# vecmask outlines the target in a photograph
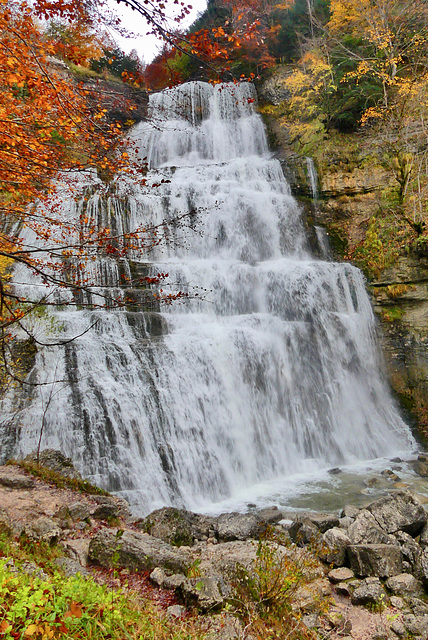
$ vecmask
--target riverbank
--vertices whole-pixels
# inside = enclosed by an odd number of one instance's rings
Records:
[[[141,611],[149,610],[171,627],[166,637],[174,638],[179,629],[188,628],[186,638],[220,638],[224,639],[350,637],[359,640],[370,638],[425,637],[428,630],[428,605],[425,600],[428,581],[428,525],[423,500],[406,490],[398,489],[360,509],[347,504],[340,514],[301,514],[290,523],[277,508],[214,516],[206,516],[172,508],[161,509],[142,519],[132,517],[124,501],[113,496],[83,493],[68,487],[61,488],[16,465],[0,467],[0,527],[2,531],[2,576],[26,574],[38,575],[38,580],[51,584],[54,579],[46,569],[47,555],[52,556],[55,569],[65,577],[79,574],[87,581],[108,584],[110,589],[124,588],[129,597],[143,593],[145,600],[140,602]],[[44,548],[44,560],[29,565],[22,562],[22,547],[30,542]],[[10,619],[11,611],[2,611],[4,620]]]

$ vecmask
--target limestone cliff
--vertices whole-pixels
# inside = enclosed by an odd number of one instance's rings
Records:
[[[413,420],[421,439],[428,437],[428,257],[409,248],[409,231],[402,222],[391,217],[383,217],[385,193],[396,189],[395,175],[383,164],[381,155],[376,152],[370,130],[360,130],[348,134],[331,132],[309,151],[314,160],[318,176],[318,201],[314,207],[305,153],[292,144],[282,108],[288,99],[282,81],[290,71],[285,67],[278,67],[273,75],[264,83],[259,92],[262,111],[269,131],[271,144],[281,162],[294,194],[303,203],[309,230],[315,225],[323,226],[329,235],[333,257],[337,260],[351,259],[366,272],[368,289],[379,320],[379,334],[390,382],[402,405]],[[376,242],[383,245],[377,255],[377,248],[363,248],[375,219],[383,230]],[[394,240],[389,241],[389,232],[394,227]]]

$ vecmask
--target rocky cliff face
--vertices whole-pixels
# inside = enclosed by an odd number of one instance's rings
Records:
[[[333,134],[319,143],[313,153],[318,174],[318,200],[316,208],[313,203],[306,157],[291,143],[286,121],[280,114],[281,107],[288,98],[282,82],[288,72],[286,67],[279,67],[259,91],[271,144],[281,162],[294,194],[304,205],[309,232],[314,225],[324,226],[329,236],[333,256],[335,260],[349,259],[365,239],[371,222],[380,212],[385,191],[396,187],[394,175],[384,167],[381,158],[377,157],[368,133],[360,130],[350,134]],[[379,322],[379,334],[389,380],[402,405],[414,422],[417,432],[423,440],[428,437],[428,258],[408,249],[404,244],[388,248],[389,258],[376,266],[376,274],[369,274],[367,284]],[[385,225],[395,224],[394,220],[388,220]],[[316,248],[315,234],[312,234]]]

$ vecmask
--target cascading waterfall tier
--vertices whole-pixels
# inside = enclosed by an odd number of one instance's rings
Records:
[[[168,503],[203,510],[213,503],[235,495],[260,482],[407,450],[414,445],[383,380],[375,338],[375,322],[360,271],[350,265],[318,261],[309,254],[299,210],[277,161],[270,156],[262,123],[254,109],[255,93],[251,84],[213,86],[195,82],[151,96],[151,122],[138,125],[132,135],[150,168],[145,187],[118,179],[114,195],[102,198],[92,184],[89,203],[64,196],[62,215],[78,219],[84,205],[88,215],[124,233],[142,225],[160,225],[169,243],[162,251],[156,244],[144,257],[136,253],[128,259],[97,258],[90,267],[101,291],[130,296],[122,281],[131,282],[135,274],[165,272],[182,290],[207,292],[200,299],[192,294],[187,303],[148,312],[147,293],[135,287],[128,310],[56,310],[49,330],[64,338],[79,335],[96,321],[92,329],[68,345],[47,347],[39,352],[30,379],[37,382],[58,381],[52,386],[35,387],[23,397],[5,399],[3,406],[15,437],[8,440],[15,456],[35,449],[43,422],[43,447],[60,448],[90,480],[110,490],[121,492],[142,512]],[[15,280],[42,287],[30,274],[16,273]],[[176,225],[176,219],[187,214],[188,225]]]

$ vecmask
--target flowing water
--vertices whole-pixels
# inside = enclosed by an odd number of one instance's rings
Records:
[[[61,448],[90,481],[126,496],[140,513],[168,503],[206,511],[218,502],[231,508],[249,499],[282,502],[311,475],[327,482],[326,469],[340,465],[356,468],[365,461],[410,452],[415,444],[395,405],[383,377],[375,337],[375,322],[361,272],[351,265],[316,260],[310,255],[298,206],[276,160],[269,153],[261,119],[254,110],[255,93],[251,84],[212,86],[196,82],[151,96],[152,122],[138,125],[132,135],[150,168],[146,186],[118,179],[114,195],[100,197],[95,177],[88,203],[63,191],[62,216],[78,219],[84,206],[87,215],[122,232],[138,227],[170,221],[158,231],[169,241],[167,247],[154,246],[142,257],[137,252],[129,259],[97,258],[91,268],[101,293],[132,296],[127,310],[59,309],[49,319],[38,319],[40,333],[67,339],[95,326],[71,343],[39,350],[30,380],[57,383],[27,391],[18,401],[7,399],[2,407],[14,429],[5,432],[8,453],[23,454],[35,448],[43,424],[42,447]],[[191,294],[186,304],[177,303],[158,312],[147,312],[148,294],[136,285],[136,275],[165,272],[178,288]],[[14,279],[37,288],[37,281],[18,271]],[[123,289],[124,275],[132,294]]]

